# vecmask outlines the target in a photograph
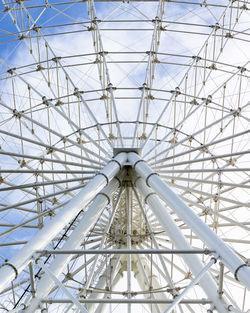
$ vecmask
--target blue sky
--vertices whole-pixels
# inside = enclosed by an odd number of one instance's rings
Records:
[[[141,93],[139,89],[144,81],[148,57],[145,51],[149,51],[152,34],[153,24],[151,20],[155,18],[157,3],[150,3],[146,5],[142,3],[123,4],[116,2],[108,4],[102,3],[96,3],[97,16],[102,19],[115,10],[109,19],[150,19],[146,24],[137,23],[123,26],[129,28],[141,26],[150,30],[128,32],[106,31],[102,32],[104,48],[109,51],[125,52],[142,51],[140,55],[133,54],[130,58],[136,62],[132,64],[121,63],[126,59],[123,55],[107,55],[112,81],[115,87],[133,87],[137,90],[127,91],[119,90],[115,91],[119,110],[119,116],[122,120],[129,121],[134,120],[136,115]],[[161,44],[158,52],[184,55],[183,57],[167,56],[158,56],[161,61],[156,67],[154,88],[164,90],[153,94],[154,98],[167,98],[171,90],[175,89],[187,68],[204,43],[207,36],[187,35],[166,31],[161,34]],[[77,59],[73,58],[62,60],[63,64],[79,88],[84,91],[101,88],[94,56]],[[94,52],[92,41],[91,32],[85,32],[61,36],[46,37],[57,56]],[[211,14],[208,8],[205,15],[199,15],[206,9],[189,5],[184,6],[167,3],[165,19],[170,20],[200,24],[213,25],[215,19],[221,15],[222,9],[213,9]],[[56,7],[71,17],[66,16],[51,9],[46,9],[45,13],[40,17],[38,25],[45,26],[88,21],[85,2],[71,6]],[[20,40],[0,45],[0,54],[10,67],[30,64],[34,62],[23,40]],[[47,86],[44,78],[32,65],[26,67],[24,71],[31,69],[32,73],[23,75],[25,79],[37,88],[41,94],[51,97],[53,91],[57,98],[56,77],[54,69],[51,90]],[[240,42],[228,42],[228,48],[225,52],[222,61],[241,64],[249,57]],[[205,106],[194,115],[192,120],[184,125],[181,132],[177,134],[178,140],[185,139],[188,134],[193,133],[204,126]],[[205,90],[201,92],[201,96],[207,97],[211,93],[231,74],[226,65],[221,66],[221,71],[213,71]],[[82,95],[87,99],[92,111],[99,121],[106,121],[101,92],[87,93]],[[76,130],[71,128],[60,115],[52,111],[50,116],[53,129],[59,133],[74,139]],[[228,84],[226,109],[235,108],[238,100],[239,78],[237,77]],[[20,109],[28,110],[27,85],[15,78],[17,102]],[[163,114],[162,122],[166,128],[159,129],[158,135],[161,139],[173,125],[173,104]],[[221,104],[222,94],[219,90],[213,98],[215,103],[208,115],[210,123],[221,116]],[[154,123],[167,101],[153,98],[150,108],[149,121]],[[41,97],[33,91],[32,98],[41,110],[33,113],[35,118],[47,125],[47,114],[46,107],[41,105]],[[28,240],[36,230],[28,229],[15,231],[4,239],[5,241]],[[32,196],[17,191],[12,193],[3,193],[1,200],[7,203],[17,203]],[[11,210],[3,219],[8,222],[19,222],[33,215],[28,213],[22,213]],[[10,80],[1,82],[1,96],[12,105],[11,84]],[[16,28],[7,13],[3,13],[0,22],[1,28],[10,32],[15,32]],[[2,147],[21,152],[20,142],[14,138],[7,142],[3,136]],[[38,155],[46,153],[44,147],[28,145],[24,146],[26,153]],[[191,70],[188,85],[189,91],[188,106],[190,104],[194,90],[195,70]],[[9,181],[21,183],[28,181],[34,181],[34,176],[8,176]],[[217,126],[205,135],[207,141],[224,135]],[[2,126],[11,131],[19,133],[19,125],[16,118]],[[35,135],[42,141],[48,143],[50,138],[45,130],[37,127]],[[71,118],[76,124],[78,115],[77,99],[72,96],[72,105]],[[1,248],[1,254],[8,258],[15,253],[19,246],[11,246],[7,248]],[[95,124],[86,111],[82,109],[82,125],[87,126]],[[5,166],[16,168],[20,165],[13,159],[8,159],[1,156],[1,163]],[[66,85],[64,73],[59,69],[59,75],[61,80],[60,95],[66,96]],[[247,79],[243,83],[244,92],[240,100],[244,105],[249,95]],[[191,145],[198,146],[203,142],[205,136],[203,132],[197,135]],[[167,25],[167,29],[178,30],[190,30],[190,26]],[[46,35],[64,29],[58,26],[57,28],[45,28],[41,31]],[[201,89],[204,74],[203,70],[198,68],[198,84]],[[52,142],[57,147],[62,147],[62,141],[52,134]],[[41,13],[42,9],[29,9],[34,19]],[[211,27],[207,29],[200,26],[192,26],[199,31],[208,33],[212,31]],[[72,67],[67,67],[71,63],[80,61],[91,64]],[[247,121],[242,119],[238,125],[237,131],[246,128]],[[25,6],[43,4],[45,1],[34,1],[26,1]],[[248,144],[245,136],[242,141],[235,144],[242,149]],[[209,41],[208,56],[212,58],[213,41]],[[85,28],[81,25],[64,28],[73,31]],[[177,110],[179,121],[183,118],[183,107]],[[23,134],[28,137],[35,138],[24,126]],[[0,39],[0,44],[15,37],[11,35]],[[130,135],[131,129],[125,124],[124,135]],[[223,153],[225,149],[224,144],[217,147],[217,152]],[[245,11],[245,19],[238,29],[243,29],[247,19],[247,14]],[[99,28],[107,28],[114,24],[102,23]],[[68,150],[79,153],[76,147],[71,147],[68,143]],[[118,98],[126,96],[136,99],[125,101]],[[237,198],[237,193],[229,192],[228,197]],[[170,147],[170,136],[164,144],[164,147]],[[154,141],[148,143],[146,149],[152,149]],[[189,143],[185,142],[181,151],[186,151]],[[232,132],[232,122],[225,131]],[[39,167],[38,162],[33,162],[32,167]],[[33,50],[38,49],[34,39]],[[5,72],[5,66],[1,65],[1,72]],[[53,189],[48,187],[45,192],[49,193]],[[185,87],[184,82],[180,87],[182,92]],[[168,65],[172,63],[183,63],[183,67],[177,64]],[[46,52],[42,47],[42,58]],[[50,67],[55,67],[54,63],[50,62]],[[2,116],[6,117],[6,112],[2,111]],[[95,130],[91,134],[96,139]],[[116,60],[121,61],[119,65],[115,64]],[[215,52],[219,54],[218,44]],[[122,23],[118,23],[116,27],[121,27]],[[73,157],[68,157],[72,161],[76,161]],[[32,208],[33,203],[25,207]],[[204,59],[204,50],[201,55]],[[74,92],[71,86],[70,93]],[[12,117],[12,112],[7,113]],[[181,101],[185,96],[181,95]],[[140,11],[145,14],[144,18]],[[27,122],[28,128],[31,124]],[[51,166],[46,164],[47,168]]]

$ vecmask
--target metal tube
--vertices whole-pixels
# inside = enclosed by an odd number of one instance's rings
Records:
[[[151,234],[151,236],[152,242],[153,242],[156,249],[159,249],[159,246],[157,241],[156,240],[150,224],[144,211],[143,208],[142,204],[136,191],[134,187],[133,186],[133,190],[135,194],[136,198],[140,208],[146,224],[148,229]],[[161,254],[159,256],[163,269],[164,270],[167,281],[172,289],[174,294],[175,290],[173,282],[167,268],[165,263]],[[176,253],[176,249],[175,252],[173,253]]]
[[[142,178],[136,180],[136,185],[146,200],[152,211],[176,247],[178,249],[182,248],[186,249],[190,249],[191,247],[179,228],[172,219],[171,216],[158,198],[153,192],[152,189],[147,187]],[[224,308],[228,306],[228,304],[224,302],[224,299],[220,300],[217,291],[217,287],[214,281],[210,275],[206,273],[200,282],[201,287],[207,295],[209,299],[213,300],[219,312],[227,313],[227,310]],[[182,257],[194,275],[198,275],[198,273],[202,270],[203,266],[201,262],[197,256],[193,254],[187,255],[183,253]]]
[[[159,115],[154,125],[148,135],[146,139],[141,147],[142,148],[144,148],[147,143],[148,142],[156,127],[162,118],[168,107],[175,95],[175,93],[173,93],[169,100],[165,105],[163,109]],[[194,58],[184,75],[182,77],[178,85],[178,88],[180,88],[185,79],[186,76],[191,70],[195,65],[195,62],[196,58]],[[199,50],[197,54],[197,57],[199,57],[209,40],[213,35],[214,31],[214,29],[212,29],[212,30],[208,35],[205,41]],[[159,145],[160,144],[168,137],[169,133],[171,133],[175,130],[171,130],[168,134],[163,137],[160,142],[157,143],[154,147],[150,149],[147,155],[151,154]],[[187,115],[181,122],[182,123],[184,123],[188,117],[198,109],[205,101],[203,100],[197,107],[197,108],[192,111],[190,110]],[[229,3],[222,14],[220,16],[218,20],[218,23],[223,17],[223,15],[226,11],[230,5],[230,3]],[[220,88],[218,88],[212,93],[214,93]],[[175,127],[178,128],[180,123],[177,123],[179,124]]]
[[[37,156],[33,155],[22,154],[11,151],[5,151],[1,150],[0,153],[0,155],[5,155],[19,157],[25,159],[29,159],[36,160],[44,162],[49,162],[58,163],[64,165],[71,165],[76,167],[89,168],[100,170],[100,166],[88,164],[79,163],[68,161],[57,159],[54,158],[54,159],[44,157],[44,155]],[[104,164],[100,162],[100,165],[104,165]]]
[[[113,179],[107,187],[103,189],[101,193],[98,194],[93,202],[79,223],[63,246],[66,249],[70,249],[79,248],[83,240],[87,233],[90,229],[95,224],[106,205],[109,203],[109,198],[114,191],[118,188],[119,184],[118,179]],[[31,301],[28,307],[24,312],[31,313],[35,311],[40,302],[43,297],[47,296],[50,291],[53,287],[54,283],[50,278],[49,275],[44,275],[40,281],[37,286],[36,298]],[[64,268],[72,258],[72,254],[65,254],[63,255],[58,255],[49,266],[50,272],[51,270],[56,278],[60,275]]]
[[[108,278],[112,281],[114,276],[119,280],[122,276],[122,266],[121,257],[119,256],[114,256],[110,261],[110,266],[107,267],[104,272],[99,278],[98,282],[95,286],[96,289],[105,289],[105,286]],[[108,301],[111,299],[100,299],[103,295],[103,293],[94,293],[94,292],[86,299],[84,299],[88,301],[85,303],[89,303],[93,304],[87,307],[89,312],[90,313],[94,313],[96,308],[97,308],[97,303],[109,303]],[[101,301],[104,300],[103,302]],[[107,302],[104,301],[106,300]]]
[[[51,149],[51,146],[47,144],[40,141],[34,140],[30,138],[22,136],[2,130],[0,130],[0,133],[2,133],[5,135],[17,138],[36,145],[44,147],[47,149]],[[81,159],[86,161],[89,162],[89,159],[80,155],[80,154],[73,153],[69,151],[53,146],[53,150],[56,151],[60,152],[64,154],[70,155],[76,157],[77,159]],[[40,126],[50,132],[54,132],[50,129],[48,129],[43,125],[34,120],[32,120],[32,121]],[[78,143],[75,142],[67,137],[64,137],[71,143],[75,146],[78,146]],[[96,164],[99,165],[98,161],[96,160],[91,160],[91,162]],[[9,107],[5,105],[0,101],[0,105],[2,105],[12,111]],[[26,114],[22,114],[22,117],[29,119],[27,115]],[[100,158],[104,161],[106,161],[106,159],[101,156]],[[56,134],[60,139],[63,136],[60,136]],[[21,114],[20,111],[19,114]]]
[[[172,299],[128,299],[124,298],[116,299],[91,299],[87,298],[89,299],[80,299],[79,302],[82,303],[129,303],[150,304],[158,304],[156,303],[163,304],[170,304],[174,302],[174,300]],[[201,304],[203,305],[207,304],[211,304],[212,302],[211,300],[201,299],[182,299],[179,304]],[[50,304],[57,303],[71,303],[71,301],[67,299],[44,299],[40,302],[44,303],[48,303]]]
[[[7,312],[9,313],[17,313],[22,310],[25,309],[26,305],[25,307],[25,304],[22,304],[18,307],[17,307],[14,309],[10,311]]]
[[[188,178],[177,176],[160,175],[165,180],[172,180],[172,179],[176,180],[199,183],[204,184],[217,185],[218,187],[218,181],[209,180],[203,179],[192,178]],[[223,181],[221,181],[220,180],[219,185],[223,187],[226,186],[238,188],[245,188],[250,189],[250,185],[244,185],[244,183],[239,184],[235,183],[231,183]]]
[[[208,161],[230,157],[247,154],[250,154],[250,150],[244,150],[246,151],[241,151],[237,152],[218,155],[213,155],[209,157],[197,159],[188,160],[172,163],[174,162],[168,163],[166,163],[162,165],[153,166],[154,169],[157,170],[171,167],[176,166],[191,164],[198,163],[206,161]],[[165,161],[163,158],[162,162]]]
[[[219,280],[219,285],[218,292],[219,298],[222,298],[223,292],[223,283],[224,269],[224,265],[221,261],[219,264],[220,265]]]
[[[42,186],[46,186],[50,185],[67,183],[76,182],[82,181],[83,179],[82,177],[78,178],[61,180],[57,180],[46,182],[33,182],[28,184],[16,185],[8,187],[0,188],[0,192],[13,190],[29,188],[36,188]],[[94,177],[92,176],[88,176],[87,179],[92,178]],[[86,180],[86,176],[84,176],[84,180],[85,182]]]
[[[158,280],[154,277],[150,277],[151,273],[150,269],[148,266],[147,262],[145,261],[145,257],[139,257],[137,254],[135,258],[135,256],[133,256],[133,266],[134,276],[137,280],[140,287],[142,291],[148,290],[149,291],[154,289],[158,289],[159,291],[160,286]],[[151,312],[154,313],[158,312],[159,313],[165,309],[167,307],[164,305],[160,305],[156,303],[155,305],[151,307]],[[153,293],[151,293],[145,294],[146,299],[147,298],[156,299],[156,297],[161,297],[161,299],[165,299],[167,298],[164,292],[156,295]]]
[[[113,276],[111,280],[110,290],[113,290],[116,286],[120,280],[123,276],[122,267],[117,273],[114,277],[114,275],[111,276]],[[106,303],[102,302],[100,304],[99,302],[97,309],[96,307],[95,313],[103,313],[107,312],[107,307],[109,303],[109,302]],[[110,298],[110,293],[106,292],[104,295],[103,300],[109,300]],[[95,302],[98,303],[98,300]],[[115,263],[115,267],[117,266]]]
[[[32,297],[35,297],[36,288],[35,287],[35,279],[33,267],[33,263],[32,260],[29,264],[29,271],[30,277],[31,291]]]
[[[23,169],[0,169],[0,173],[10,173],[35,174],[44,174],[59,173],[66,174],[66,173],[70,174],[74,173],[81,174],[95,174],[98,172],[96,171],[89,171],[75,170],[77,171],[71,170],[60,170],[62,169],[56,170],[44,170],[36,169],[32,170],[28,169],[29,170]]]
[[[25,221],[24,222],[14,226],[14,224],[12,228],[5,231],[1,233],[0,232],[0,237],[1,237],[6,234],[11,232],[21,227],[31,227],[31,225],[25,225],[27,224],[43,216],[44,216],[49,213],[52,213],[57,209],[61,207],[67,203],[69,201],[66,201],[57,206],[52,209],[53,208],[43,211],[42,213],[38,214],[34,217]],[[34,211],[33,213],[35,213]]]
[[[150,51],[149,51],[147,64],[146,73],[144,80],[140,102],[138,110],[137,115],[133,137],[132,146],[134,146],[139,122],[143,104],[147,95],[146,89],[147,87],[147,90],[151,90],[151,86],[152,87],[155,74],[155,66],[152,66],[155,55],[157,58],[157,54],[159,49],[161,30],[162,32],[161,23],[164,16],[164,1],[160,0],[158,4],[158,6],[156,16],[154,23],[155,23],[151,41]],[[148,98],[147,101],[150,101],[150,98]]]
[[[0,268],[0,275],[1,279],[0,284],[0,291],[17,276],[17,274],[25,268],[34,252],[39,249],[43,249],[77,213],[91,201],[98,192],[100,192],[107,182],[116,175],[127,159],[127,153],[119,153],[114,159],[114,160],[107,164],[100,173],[95,176],[83,189],[83,190],[70,201],[65,206],[53,219],[30,240],[28,244],[23,247],[9,262],[13,266],[5,266]]]
[[[80,250],[67,250],[61,249],[63,250],[37,250],[36,253],[41,253],[42,255],[59,254],[75,254],[79,255],[92,254],[122,254],[120,255],[129,254],[210,254],[216,252],[211,250],[205,249],[141,249],[143,250],[137,249],[102,249],[94,250],[96,249]]]
[[[46,273],[60,288],[70,299],[80,311],[80,312],[87,313],[89,312],[80,304],[80,303],[67,289],[56,277],[44,264],[43,262],[39,261],[38,260],[38,264]],[[33,310],[32,312],[34,312]]]
[[[115,216],[116,211],[120,202],[122,191],[123,193],[123,186],[121,186],[115,205],[113,207],[113,211],[109,221],[105,229],[104,233],[107,234],[108,234],[109,230]],[[102,255],[106,253],[101,253],[95,252],[95,259],[92,265],[90,273],[88,275],[87,281],[84,288],[87,289],[88,289],[91,283],[96,269],[96,265],[99,259],[99,258],[100,253]],[[102,236],[102,239],[100,245],[100,249],[98,249],[98,251],[103,250],[105,251],[105,249],[103,249],[105,240],[106,240],[106,236]],[[92,249],[88,249],[88,251],[90,250]]]
[[[206,199],[213,198],[214,198],[214,196],[208,192],[201,191],[194,188],[189,187],[185,186],[179,185],[178,184],[169,182],[168,185],[170,185],[178,189],[186,190],[185,191],[185,193],[190,192],[194,193],[198,193],[199,195],[206,196]],[[223,197],[219,195],[218,194],[217,199],[220,200],[225,201],[230,203],[239,205],[240,206],[244,207],[244,206],[249,208],[250,206],[250,204],[245,203],[231,199],[225,198],[227,197]]]
[[[207,143],[202,147],[207,148],[211,146],[216,145],[222,142],[224,142],[233,138],[234,138],[248,134],[250,131],[250,130],[247,130],[240,132],[217,140],[213,140]],[[189,149],[186,151],[175,154],[175,156],[171,156],[155,160],[152,165],[153,165],[160,163],[164,161],[165,162],[174,158],[176,158],[185,155],[185,154],[194,152],[201,149],[201,146],[190,149]],[[166,153],[171,149],[175,147],[175,145],[173,146],[171,146],[171,148],[166,149],[165,152]],[[153,157],[148,160],[148,164],[150,164],[151,166],[151,161],[155,158]],[[188,141],[188,138],[187,139]]]
[[[127,233],[127,249],[130,250],[131,250],[131,216],[130,197],[130,189],[128,185],[126,187],[126,213]],[[131,299],[131,255],[129,252],[127,255],[127,298],[130,299]],[[127,306],[127,313],[131,313],[131,305],[130,302]]]
[[[174,171],[172,170],[162,170],[158,172],[163,173],[199,173],[204,172],[208,173],[210,172],[215,173],[228,172],[249,172],[250,170],[250,168],[214,168],[197,168],[195,169],[186,169],[182,170],[174,169]]]
[[[153,190],[159,194],[160,196],[175,212],[196,234],[199,237],[204,241],[209,248],[216,251],[220,256],[223,262],[230,270],[234,274],[236,279],[239,279],[250,291],[250,269],[246,265],[224,242],[203,222],[199,218],[159,177],[156,173],[153,173],[146,163],[142,161],[138,155],[133,152],[128,154],[128,158],[130,162],[135,168],[136,172],[140,175],[146,180],[147,184],[151,186]]]
[[[202,277],[214,263],[216,263],[217,260],[214,258],[213,257],[210,261],[202,270],[193,280],[183,291],[175,300],[168,308],[164,313],[169,313],[178,305],[185,295],[195,284],[199,282]]]
[[[107,64],[104,50],[102,40],[101,34],[99,28],[98,23],[95,23],[96,37],[97,42],[98,40],[100,50],[99,51],[100,55],[102,56],[103,62],[105,69],[103,75],[105,75],[107,85],[111,96],[112,106],[117,124],[116,123],[120,142],[122,147],[124,146],[123,139],[121,133],[120,125],[118,116],[117,107],[114,96],[109,71]],[[88,0],[90,14],[89,15],[89,19],[94,18],[92,19],[97,20],[97,18],[94,1],[92,0]]]
[[[16,209],[20,206],[24,206],[23,205],[38,201],[47,200],[47,198],[55,196],[60,194],[64,194],[67,190],[67,192],[79,189],[82,189],[86,186],[82,184],[79,185],[74,187],[69,188],[59,191],[34,198],[30,200],[25,201],[13,204],[14,205],[5,206],[5,207],[0,209],[0,212],[5,211],[11,209]],[[36,211],[33,213],[37,213]]]

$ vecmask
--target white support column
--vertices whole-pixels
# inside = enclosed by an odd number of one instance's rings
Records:
[[[126,213],[127,233],[127,249],[130,250],[131,250],[131,209],[133,209],[129,206],[131,205],[130,198],[130,190],[129,186],[126,186]],[[131,255],[129,254],[127,254],[127,298],[130,299],[131,299]],[[131,303],[128,303],[127,308],[127,313],[131,313]]]
[[[95,287],[95,288],[100,289],[105,289],[106,281],[111,278],[112,284],[113,282],[113,278],[115,277],[119,280],[114,282],[117,283],[122,276],[122,273],[124,269],[124,256],[122,259],[120,255],[115,255],[111,258],[110,263],[110,265],[104,272],[100,277]],[[92,303],[88,305],[87,304],[88,312],[90,313],[94,313],[95,311],[98,307],[98,303]],[[103,298],[103,293],[95,293],[90,295],[87,299],[98,299]],[[100,304],[101,306],[104,304]]]
[[[166,294],[162,293],[164,292],[154,294],[154,289],[159,290],[161,289],[161,285],[160,285],[156,276],[152,274],[150,269],[146,261],[146,259],[145,255],[140,256],[136,255],[132,255],[132,269],[134,273],[134,276],[138,282],[139,285],[142,291],[144,291],[152,289],[152,293],[149,293],[144,295],[145,299],[162,299],[167,300]],[[154,305],[150,304],[149,303],[150,307],[152,313],[158,313],[162,312],[166,309],[167,305],[168,304],[156,303]]]
[[[116,210],[117,212],[118,205],[120,202],[121,197],[123,190],[123,186],[121,186],[116,202],[113,206],[113,211],[111,215],[110,219],[107,225],[106,225],[104,233],[107,234],[109,233],[110,228],[115,216]],[[101,254],[97,253],[95,254],[95,258],[91,267],[90,273],[88,273],[88,277],[84,287],[85,290],[89,288],[89,287],[92,282],[96,268],[96,265],[99,259],[100,255]],[[104,235],[101,241],[100,246],[98,250],[104,249],[104,246],[105,240],[108,238],[105,236]]]
[[[138,195],[134,187],[133,188],[134,192],[138,203],[140,208],[146,224],[149,231],[151,235],[152,241],[154,245],[155,249],[159,250],[159,246],[157,241],[156,240],[152,230],[151,226],[143,209],[143,207]],[[165,263],[163,259],[161,254],[159,254],[159,258],[163,269],[168,283],[169,283],[170,288],[172,288],[174,297],[176,294],[176,292],[174,284],[169,273]]]
[[[102,192],[98,194],[91,205],[87,211],[84,215],[79,223],[61,249],[78,249],[87,233],[96,222],[101,214],[106,205],[110,202],[110,198],[113,192],[118,188],[119,184],[118,179],[114,178],[107,187],[102,190]],[[49,275],[44,275],[37,285],[36,297],[31,301],[27,309],[23,312],[28,313],[33,313],[36,309],[43,298],[47,296],[54,285],[54,281],[50,277]],[[49,270],[57,277],[61,274],[66,265],[67,265],[74,255],[72,254],[65,254],[61,255],[57,255],[50,265]]]
[[[36,250],[42,249],[62,230],[64,226],[68,224],[81,209],[85,207],[104,186],[117,174],[124,164],[127,159],[127,153],[119,153],[116,157],[109,162],[72,200],[42,229],[7,263],[5,263],[0,269],[0,291],[2,291],[5,286],[17,277],[18,273],[22,271],[27,265],[31,257]]]
[[[112,290],[114,290],[114,289],[120,280],[123,276],[123,269],[120,265],[120,268],[116,275],[112,280],[111,285]],[[100,303],[95,311],[95,313],[103,313],[107,312],[106,310],[109,304],[110,303]],[[107,300],[111,297],[106,295],[105,295],[103,299],[107,299]]]
[[[234,275],[236,279],[240,281],[250,290],[250,270],[246,264],[201,220],[161,179],[157,174],[153,172],[147,164],[134,152],[129,152],[128,157],[131,164],[139,175],[146,180],[146,182],[166,203],[194,232],[208,247],[208,248],[216,251],[222,261]]]
[[[138,178],[140,179],[136,179],[136,187],[138,188],[158,220],[174,244],[176,249],[181,249],[188,250],[192,249],[188,242],[180,230],[177,226],[168,212],[156,195],[154,194],[152,189],[147,186],[142,178]],[[217,308],[219,312],[224,313],[228,312],[226,308],[227,308],[229,304],[225,303],[223,299],[220,298],[217,292],[217,287],[211,276],[207,272],[201,280],[200,279],[200,284],[202,288],[207,295],[209,299],[213,301]],[[204,267],[196,254],[181,254],[181,256],[192,272],[196,277],[203,268]]]

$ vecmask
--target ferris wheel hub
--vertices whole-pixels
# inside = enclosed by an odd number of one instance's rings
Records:
[[[127,147],[122,147],[118,148],[114,148],[113,151],[113,155],[114,157],[118,154],[122,152],[129,153],[129,152],[133,152],[139,155],[140,157],[141,155],[142,150],[141,148]]]

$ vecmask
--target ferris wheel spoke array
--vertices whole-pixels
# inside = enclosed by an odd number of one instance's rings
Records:
[[[250,119],[249,14],[250,4],[247,0],[198,1],[180,0],[94,1],[62,0],[2,0],[0,6],[1,25],[0,34],[1,57],[0,62],[0,239],[0,312],[86,312],[90,313],[123,312],[225,313],[229,312],[248,313],[250,309],[249,245],[250,217],[249,191],[250,171],[249,163]]]

